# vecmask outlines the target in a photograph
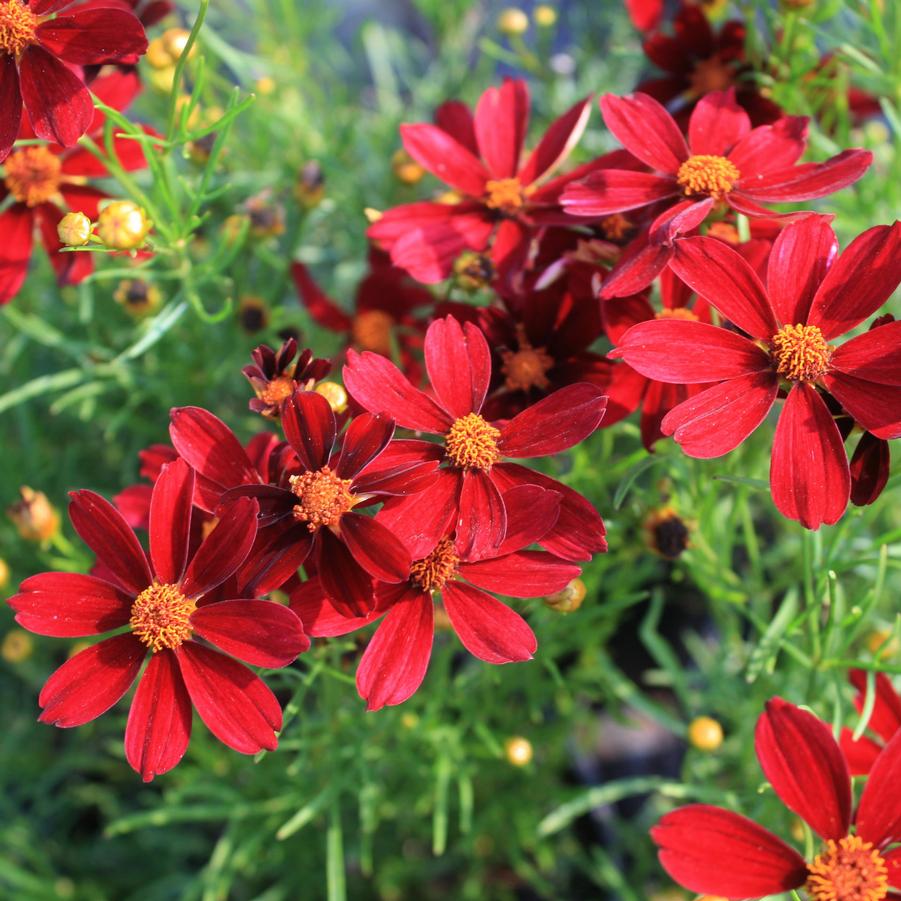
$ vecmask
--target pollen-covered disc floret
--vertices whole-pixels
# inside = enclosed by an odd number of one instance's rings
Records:
[[[670,319],[686,321],[699,321],[697,315],[692,311],[688,309],[679,307],[681,308],[666,308],[656,313],[655,319]]]
[[[487,181],[485,185],[485,203],[489,208],[499,210],[506,213],[511,213],[520,209],[524,204],[523,190],[519,179],[514,177]]]
[[[797,324],[783,326],[771,340],[771,354],[776,365],[778,374],[791,381],[814,381],[824,375],[828,370],[834,348],[828,344],[818,326]]]
[[[61,160],[43,146],[29,146],[14,152],[5,160],[5,184],[15,200],[29,207],[35,207],[54,198],[59,192],[61,169]],[[2,46],[2,31],[0,31],[0,46]],[[0,16],[2,16],[2,7],[0,7]]]
[[[177,584],[163,584],[155,582],[139,594],[132,604],[130,622],[131,629],[137,638],[155,653],[163,649],[175,649],[192,636],[190,618],[196,607],[195,602],[184,595]]]
[[[424,591],[428,592],[441,590],[447,582],[453,578],[460,559],[455,552],[453,542],[450,538],[443,538],[427,557],[413,562],[410,573],[410,581]]]
[[[503,350],[500,352],[506,387],[510,390],[521,390],[526,391],[531,388],[546,389],[551,385],[546,373],[554,366],[554,359],[546,351],[544,347],[532,347],[521,326],[517,328],[518,351]]]
[[[309,531],[314,532],[323,526],[331,526],[337,524],[343,514],[350,510],[355,500],[350,490],[351,480],[340,478],[326,465],[322,469],[293,476],[289,480],[292,492],[298,497],[298,503],[292,508],[295,518],[306,523]]]
[[[702,154],[692,156],[680,165],[677,174],[677,181],[687,196],[702,194],[719,197],[731,191],[734,185],[741,178],[741,173],[730,160],[722,156]]]
[[[454,465],[463,468],[488,469],[501,458],[497,445],[501,432],[476,413],[470,413],[454,421],[445,439],[446,454]]]
[[[40,19],[20,0],[0,0],[0,51],[8,54],[17,57],[30,45],[36,42],[36,29]]]
[[[273,406],[277,408],[281,403],[292,395],[296,387],[296,384],[290,375],[284,375],[276,378],[270,381],[263,387],[256,392],[257,396],[265,403]]]
[[[888,896],[888,868],[885,860],[872,843],[866,842],[858,836],[848,836],[838,841],[828,840],[825,849],[808,868],[807,891],[815,901],[881,901]]]

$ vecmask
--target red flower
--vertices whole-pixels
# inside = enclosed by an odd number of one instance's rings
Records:
[[[664,0],[625,0],[626,10],[635,28],[641,31],[648,31],[657,27],[662,19],[664,8]]]
[[[816,385],[824,387],[866,430],[883,439],[901,436],[901,323],[893,322],[860,335],[837,347],[828,342],[854,328],[889,298],[901,279],[901,224],[873,227],[857,237],[839,258],[836,238],[825,217],[810,217],[787,226],[774,243],[768,264],[766,289],[748,263],[726,244],[703,236],[679,240],[672,266],[676,274],[743,333],[698,322],[667,320],[640,323],[625,333],[615,353],[648,378],[673,383],[721,382],[674,408],[662,422],[663,433],[672,435],[690,456],[705,458],[721,456],[737,447],[766,417],[783,384],[789,392],[775,434],[770,477],[773,498],[780,512],[812,529],[838,521],[849,499],[850,477],[841,435]]]
[[[604,414],[606,399],[598,387],[584,382],[561,388],[506,422],[490,423],[481,414],[491,377],[490,349],[482,333],[471,322],[462,327],[452,316],[432,322],[425,337],[425,363],[437,400],[414,387],[389,360],[374,354],[349,351],[344,373],[345,386],[362,408],[392,416],[401,427],[442,436],[443,444],[410,440],[411,458],[447,463],[432,486],[416,497],[389,501],[379,517],[403,534],[414,533],[404,524],[411,519],[419,538],[413,553],[425,556],[456,522],[456,541],[467,555],[493,551],[504,539],[507,520],[501,493],[519,484],[536,484],[558,491],[563,497],[558,527],[542,542],[547,549],[567,559],[589,559],[592,553],[606,549],[603,523],[593,507],[580,495],[552,479],[511,463],[501,462],[504,457],[523,458],[546,456],[572,447],[596,430]]]
[[[170,0],[126,0],[133,8],[135,13],[146,29],[157,24],[175,10],[175,4]]]
[[[95,108],[85,83],[72,68],[115,61],[145,53],[148,42],[142,25],[132,12],[122,7],[98,7],[96,3],[79,3],[72,0],[0,0],[0,163],[10,152],[18,132],[24,106],[36,136],[69,147],[91,128]]]
[[[868,723],[868,730],[880,740],[874,740],[865,734],[855,741],[853,731],[843,727],[838,740],[852,775],[869,775],[885,746],[901,731],[901,698],[886,675],[882,673],[875,673],[874,689],[875,701]],[[856,669],[849,672],[849,680],[856,690],[854,701],[857,711],[863,712],[867,694],[867,674],[865,670]]]
[[[254,364],[246,366],[241,370],[252,386],[256,395],[249,403],[249,409],[268,418],[279,417],[282,402],[292,396],[297,389],[312,390],[315,383],[325,378],[331,368],[331,362],[326,359],[315,358],[311,350],[303,349],[296,361],[297,341],[293,338],[287,338],[277,352],[266,345],[259,345],[252,353]]]
[[[310,646],[296,615],[274,602],[243,599],[207,603],[208,595],[234,574],[251,549],[256,533],[257,503],[244,497],[223,509],[219,523],[192,556],[188,553],[194,474],[182,460],[165,465],[154,489],[150,514],[150,560],[146,557],[136,537],[112,504],[90,491],[73,492],[69,512],[76,531],[97,556],[112,581],[71,573],[43,573],[25,580],[10,602],[20,626],[39,634],[60,637],[95,635],[128,626],[130,631],[97,643],[70,659],[49,678],[40,695],[41,721],[63,727],[79,726],[105,713],[130,689],[149,651],[151,659],[141,678],[131,706],[125,737],[126,758],[146,782],[174,767],[185,753],[190,737],[192,704],[210,731],[231,748],[249,754],[276,747],[282,714],[276,698],[260,679],[233,658],[256,666],[283,667]],[[222,654],[197,639],[216,645]]]
[[[815,716],[776,697],[769,702],[757,725],[755,746],[760,765],[779,799],[824,841],[820,854],[809,864],[794,849],[761,826],[729,810],[702,804],[685,806],[664,816],[651,831],[663,868],[678,883],[692,892],[742,899],[763,897],[806,887],[807,894],[817,901],[856,899],[870,901],[901,896],[890,889],[901,890],[901,849],[888,847],[901,840],[901,793],[896,789],[901,775],[901,734],[886,747],[873,768],[855,813],[852,817],[852,786],[846,762],[828,727]]]
[[[0,248],[0,305],[16,297],[26,277],[33,248],[34,234],[37,229],[60,284],[76,284],[93,271],[93,259],[90,253],[62,252],[56,228],[66,211],[78,211],[95,220],[98,215],[98,204],[109,195],[87,184],[88,178],[102,178],[108,174],[98,159],[82,147],[67,149],[56,144],[27,146],[13,150],[4,162],[5,174],[0,184],[0,203],[10,198],[12,202],[0,215],[0,232],[4,239]],[[129,104],[140,87],[137,83],[116,73],[98,79],[91,88],[108,105],[121,109]],[[146,167],[146,161],[139,142],[116,138],[115,148],[119,163],[129,172]],[[93,134],[102,131],[104,116],[97,112],[88,130]],[[19,137],[33,139],[34,134],[23,121]]]
[[[370,238],[391,254],[392,261],[421,282],[434,283],[447,278],[457,257],[466,249],[481,252],[489,248],[495,270],[504,278],[524,264],[532,236],[539,226],[568,221],[559,207],[559,194],[567,181],[605,163],[603,159],[538,186],[541,181],[566,158],[584,130],[589,114],[589,97],[575,105],[552,124],[533,152],[521,163],[529,113],[529,94],[525,81],[507,79],[500,88],[489,88],[482,96],[473,115],[462,102],[446,102],[437,113],[437,124],[408,124],[400,127],[404,147],[413,159],[459,194],[460,202],[421,202],[390,209],[367,230]],[[622,163],[623,155],[613,157]]]
[[[413,562],[403,583],[377,586],[375,609],[369,616],[347,620],[329,603],[316,579],[308,581],[292,594],[291,607],[317,636],[338,635],[366,625],[384,615],[383,621],[369,643],[357,669],[357,688],[370,711],[404,702],[419,688],[427,669],[433,643],[435,595],[439,593],[452,626],[465,647],[477,658],[495,664],[529,660],[538,646],[534,634],[523,618],[488,592],[519,598],[535,597],[558,591],[579,575],[580,568],[543,551],[522,550],[541,538],[554,523],[559,512],[560,495],[535,486],[519,486],[504,493],[504,504],[508,515],[507,536],[500,546],[484,556],[473,556],[452,536],[443,537],[426,557]],[[408,545],[415,546],[417,537],[411,534]]]
[[[571,215],[597,217],[630,210],[665,201],[671,206],[650,227],[641,255],[628,254],[614,271],[614,278],[627,262],[632,270],[628,284],[621,285],[618,293],[633,294],[649,284],[672,256],[674,238],[698,226],[718,203],[752,217],[778,215],[760,204],[802,201],[825,196],[858,181],[873,160],[870,151],[849,149],[822,163],[796,164],[806,148],[807,118],[785,117],[772,124],[752,129],[748,114],[736,104],[734,88],[702,97],[691,116],[687,143],[674,119],[656,100],[641,92],[622,98],[607,94],[599,101],[607,126],[631,153],[654,170],[648,173],[607,168],[593,173],[583,180],[569,185],[562,194],[563,206]]]

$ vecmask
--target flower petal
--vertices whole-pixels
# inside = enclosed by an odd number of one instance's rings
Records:
[[[263,595],[279,588],[293,576],[308,557],[313,547],[313,537],[303,523],[297,523],[292,518],[258,529],[257,538],[249,554],[237,573],[237,582],[241,594]]]
[[[474,129],[481,157],[485,162],[492,178],[498,179],[511,178],[516,174],[528,123],[529,109],[529,94],[526,82],[520,79],[505,79],[500,88],[490,87],[482,93],[475,110]]]
[[[275,750],[277,746],[276,732],[282,727],[282,713],[277,699],[263,681],[242,664],[194,641],[188,641],[179,647],[175,653],[183,679],[194,707],[209,730],[226,745],[241,753],[254,754],[262,750]]]
[[[532,184],[558,167],[569,155],[584,133],[590,114],[590,104],[590,95],[575,104],[551,124],[517,175],[524,186]]]
[[[805,151],[807,142],[808,119],[804,117],[785,117],[770,125],[765,125],[755,128],[742,138],[729,155],[729,159],[739,170],[743,178],[753,177],[793,166]]]
[[[883,749],[880,745],[863,735],[859,740],[854,740],[852,729],[842,728],[839,738],[839,744],[849,768],[850,776],[868,775],[874,763]]]
[[[497,550],[498,555],[519,551],[540,540],[553,528],[559,517],[562,498],[558,492],[535,485],[521,485],[502,492],[506,516],[506,528],[504,540]]]
[[[19,80],[15,57],[5,53],[0,58],[0,163],[7,157],[18,135],[20,122],[22,117],[22,99],[19,86]]]
[[[809,200],[829,195],[852,184],[860,179],[872,163],[872,152],[865,150],[850,148],[822,163],[805,163],[751,178],[742,177],[735,187],[742,194],[757,202],[778,203]]]
[[[901,697],[885,673],[875,673],[875,702],[869,722],[868,728],[880,736],[885,742],[889,742],[901,728]],[[857,669],[849,671],[849,680],[856,689],[855,705],[860,712],[864,709],[866,697],[867,673],[863,670]]]
[[[394,534],[375,518],[351,512],[342,516],[340,523],[341,537],[356,561],[372,576],[380,581],[391,582],[401,582],[409,576],[411,562],[410,555],[406,548]]]
[[[605,169],[594,172],[582,180],[574,182],[567,186],[561,195],[560,202],[567,213],[574,216],[601,216],[636,209],[676,195],[678,188],[672,176],[628,170]]]
[[[460,576],[479,588],[507,596],[521,598],[534,598],[561,590],[581,573],[579,567],[558,558],[546,552],[525,550],[490,559],[460,563]]]
[[[856,378],[839,372],[825,375],[823,380],[827,389],[853,417],[855,421],[878,438],[887,440],[901,437],[901,386],[891,386]]]
[[[340,308],[335,301],[328,297],[311,276],[306,266],[299,262],[293,262],[291,268],[291,272],[299,297],[315,322],[331,331],[342,333],[350,331],[352,324],[352,318]]]
[[[358,617],[367,615],[374,607],[374,589],[372,577],[357,561],[346,544],[336,536],[326,527],[317,533],[317,555],[315,559],[317,573],[323,589],[335,608],[346,616]]]
[[[150,506],[149,525],[151,559],[156,580],[165,584],[178,583],[185,571],[191,527],[192,502],[194,491],[194,472],[182,458],[164,465],[153,489]]]
[[[154,777],[170,770],[179,763],[188,747],[192,724],[192,712],[191,701],[179,670],[175,654],[166,650],[152,655],[149,663],[140,680],[129,712],[124,743],[126,758],[134,770],[140,774],[144,782],[151,782]]]
[[[395,423],[389,416],[364,413],[354,418],[343,437],[340,455],[335,472],[340,479],[351,479],[355,477],[384,451],[391,440],[395,430]]]
[[[281,419],[285,437],[296,453],[303,467],[311,471],[320,470],[328,463],[337,433],[336,419],[329,403],[322,395],[314,391],[297,390],[282,406]]]
[[[851,375],[857,378],[886,385],[901,386],[901,320],[882,325],[863,333],[844,343],[835,350],[830,360],[830,369]]]
[[[884,490],[890,474],[891,458],[888,442],[865,431],[861,436],[850,462],[851,488],[851,502],[857,506],[866,506],[875,502]]]
[[[601,299],[625,298],[639,293],[649,286],[664,270],[674,254],[674,247],[664,244],[647,243],[637,247],[634,253],[625,252],[602,285]]]
[[[450,135],[473,154],[477,156],[479,152],[474,129],[473,115],[468,105],[457,99],[443,102],[436,110],[434,116],[435,124]]]
[[[332,637],[344,635],[369,625],[385,614],[385,608],[379,604],[379,596],[374,608],[363,616],[349,616],[339,611],[333,604],[325,592],[318,577],[313,577],[301,583],[291,591],[289,598],[290,607],[300,619],[303,625],[304,632],[313,637]],[[398,585],[386,585],[385,589],[389,592],[403,591],[407,588],[405,583]]]
[[[470,196],[481,197],[486,181],[491,177],[482,162],[440,127],[429,124],[407,124],[399,126],[404,149],[424,168],[440,180]]]
[[[430,381],[440,403],[450,416],[456,419],[481,409],[491,379],[491,356],[485,336],[474,324],[467,322],[462,326],[452,315],[432,322],[426,333],[424,349],[426,366]]]
[[[724,91],[719,91],[708,93],[700,99],[692,112],[689,122],[688,141],[691,153],[695,155],[704,155],[727,156],[736,144],[751,131],[751,123],[748,114],[735,100],[735,88]]]
[[[148,650],[133,634],[123,634],[95,644],[73,656],[50,676],[41,691],[39,701],[42,711],[38,721],[63,728],[82,725],[102,715],[121,698],[133,683]]]
[[[26,278],[33,247],[33,239],[35,222],[33,212],[23,204],[16,203],[0,214],[0,232],[3,236],[3,240],[0,244],[0,304],[8,302],[17,295]]]
[[[873,765],[859,804],[856,817],[857,834],[865,841],[871,842],[879,848],[901,841],[901,793],[897,790],[901,782],[901,731],[899,731],[886,746]]]
[[[143,54],[147,50],[148,42],[142,25],[132,13],[126,10],[109,7],[94,9],[85,6],[74,10],[72,14],[59,16],[39,25],[36,31],[37,40],[55,56],[67,62],[77,65],[91,65]]]
[[[461,557],[475,559],[495,554],[506,533],[506,513],[501,493],[488,473],[478,470],[464,470],[455,529],[455,549]]]
[[[608,93],[600,98],[600,108],[606,125],[629,152],[652,168],[661,172],[674,174],[690,154],[678,125],[662,105],[646,94],[636,93],[623,97],[617,97]]]

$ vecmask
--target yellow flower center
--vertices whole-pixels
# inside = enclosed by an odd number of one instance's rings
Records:
[[[445,439],[446,452],[449,459],[457,467],[487,470],[501,458],[497,445],[501,433],[477,413],[470,413],[455,421]]]
[[[611,241],[622,240],[632,228],[632,224],[627,217],[619,213],[615,213],[602,218],[599,224],[602,232],[605,238]]]
[[[265,403],[278,408],[282,402],[293,395],[295,387],[295,381],[289,376],[281,376],[272,380],[263,388],[257,392],[258,398]]]
[[[411,567],[410,578],[412,583],[427,592],[440,591],[448,581],[452,579],[456,571],[459,559],[454,550],[453,541],[449,538],[443,538],[426,558],[414,562]]]
[[[192,636],[190,618],[196,608],[195,602],[184,595],[177,585],[154,583],[138,595],[132,605],[130,623],[131,628],[136,637],[155,653],[165,648],[175,649]]]
[[[533,347],[526,337],[522,325],[517,325],[518,348],[517,352],[501,350],[502,370],[505,376],[505,385],[510,390],[527,390],[533,387],[544,390],[551,385],[546,373],[554,366],[554,360],[543,347]]]
[[[715,91],[723,91],[730,87],[734,80],[734,73],[732,68],[717,55],[708,59],[697,62],[689,78],[691,94],[700,95]]]
[[[58,194],[61,177],[61,161],[44,146],[30,146],[13,152],[5,161],[5,184],[16,201],[24,203],[29,207],[34,207],[50,200]],[[2,26],[0,26],[0,46],[2,46]],[[2,23],[2,7],[0,7],[0,23]]]
[[[742,175],[735,165],[725,157],[714,155],[693,155],[681,164],[677,173],[677,181],[687,196],[703,194],[719,197],[729,192]]]
[[[289,481],[292,490],[299,502],[292,508],[295,518],[306,523],[309,532],[315,532],[322,526],[331,526],[337,524],[343,514],[350,510],[354,503],[354,499],[350,490],[351,480],[340,478],[327,465],[319,470],[292,476]]]
[[[685,308],[666,308],[656,313],[655,319],[669,319],[687,321],[698,321],[698,316],[692,311]]]
[[[777,367],[777,372],[788,380],[810,382],[819,378],[827,372],[834,348],[828,344],[817,326],[796,324],[783,326],[771,340],[771,355]]]
[[[12,56],[17,57],[30,45],[36,42],[35,32],[40,20],[19,0],[0,0],[0,51]]]
[[[888,868],[885,860],[871,843],[865,842],[858,836],[848,836],[837,842],[831,840],[827,842],[825,851],[817,857],[808,869],[807,891],[815,901],[881,901],[888,896]]]
[[[359,312],[353,319],[351,326],[351,336],[353,344],[361,350],[374,352],[387,356],[391,354],[391,338],[394,319],[390,314],[382,310],[373,309]]]
[[[489,208],[499,210],[505,213],[512,213],[520,209],[524,204],[524,198],[522,186],[518,178],[514,177],[487,181],[485,187],[485,203]]]

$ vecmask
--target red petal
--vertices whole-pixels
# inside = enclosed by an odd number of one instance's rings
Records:
[[[222,583],[237,571],[248,555],[256,537],[258,505],[253,498],[240,497],[224,506],[219,513],[219,522],[206,537],[191,560],[180,586],[183,593],[190,598],[201,597]]]
[[[254,666],[277,668],[289,665],[300,654],[309,649],[310,643],[296,614],[286,607],[272,601],[248,600],[223,601],[199,607],[191,616],[191,626],[196,633],[228,654]]]
[[[651,831],[651,837],[658,846],[661,865],[674,880],[692,892],[740,898],[759,898],[799,888],[807,881],[807,866],[798,853],[767,830],[742,816],[717,807],[697,804],[683,807],[664,816]]]
[[[665,244],[648,243],[640,247],[636,253],[630,255],[624,254],[604,282],[600,297],[605,300],[615,298],[624,298],[644,290],[660,275],[672,258],[674,252],[673,247]]]
[[[465,103],[455,100],[443,102],[437,109],[434,115],[435,124],[449,134],[474,155],[478,155],[479,151],[475,136],[473,116],[469,108]]]
[[[65,728],[82,725],[102,715],[122,697],[132,684],[148,649],[131,634],[123,634],[95,644],[72,657],[51,675],[41,690],[39,701],[42,711],[38,721]]]
[[[898,848],[882,855],[888,868],[888,877],[890,886],[894,888],[901,889],[901,848]],[[901,894],[895,893],[889,893],[886,898],[896,901],[901,898]]]
[[[663,15],[664,9],[664,0],[625,0],[626,9],[633,24],[639,31],[648,31],[657,27]]]
[[[529,94],[526,82],[519,79],[506,79],[500,88],[489,87],[481,96],[476,107],[474,119],[474,129],[481,157],[485,162],[492,178],[499,179],[514,177],[517,170],[528,123],[529,107]]]
[[[122,588],[134,597],[152,583],[153,577],[143,550],[134,533],[116,509],[108,501],[91,491],[83,490],[70,493],[69,516],[78,534],[95,553],[99,561],[107,566]]]
[[[0,232],[3,236],[3,240],[0,244],[0,304],[6,303],[17,295],[27,275],[29,263],[33,248],[34,218],[32,211],[23,204],[16,203],[0,215]]]
[[[739,170],[743,179],[779,170],[783,170],[794,165],[804,152],[807,141],[807,126],[808,120],[804,117],[785,117],[770,125],[766,125],[755,128],[740,141],[729,155],[729,159]]]
[[[448,582],[442,591],[443,602],[454,629],[463,645],[475,656],[489,663],[499,664],[529,660],[537,648],[537,642],[531,629],[522,617],[500,601],[476,588],[457,582]]]
[[[479,197],[483,194],[485,183],[490,177],[482,162],[440,127],[429,124],[406,124],[399,127],[404,147],[411,157],[440,180],[468,195]]]
[[[349,332],[352,324],[351,317],[340,308],[337,303],[327,296],[313,279],[304,265],[298,262],[294,262],[291,267],[291,272],[299,297],[315,322],[327,329],[337,332]]]
[[[276,750],[277,739],[274,733],[281,728],[282,716],[278,701],[268,687],[261,680],[242,664],[190,640],[179,647],[176,654],[181,673],[194,707],[211,732],[226,745],[241,753],[254,754],[262,750]]]
[[[678,125],[662,105],[648,95],[637,93],[622,98],[609,94],[600,97],[600,106],[605,123],[628,151],[654,169],[664,173],[675,174],[681,164],[690,154]]]
[[[590,96],[574,105],[551,124],[517,176],[523,185],[530,185],[557,168],[568,156],[580,139],[586,127],[590,114]]]
[[[504,555],[521,550],[538,541],[552,529],[559,518],[562,498],[556,491],[546,489],[536,485],[521,485],[502,492],[506,516],[506,528],[504,540],[497,550],[498,555]]]
[[[59,188],[66,205],[70,211],[81,212],[90,219],[96,220],[99,214],[99,204],[109,196],[104,192],[86,185],[64,184]],[[66,256],[79,256],[85,254],[66,254]]]
[[[901,386],[901,319],[872,329],[857,336],[836,349],[830,361],[830,370],[849,374],[857,378],[888,385]]]
[[[699,236],[677,241],[675,245],[675,257],[670,265],[675,273],[700,296],[709,302],[725,317],[753,337],[767,340],[779,329],[763,285],[749,263],[727,244],[709,237]]]
[[[340,456],[336,469],[336,474],[343,479],[353,478],[383,452],[390,442],[395,430],[394,421],[387,416],[365,413],[356,417],[350,424],[343,438]]]
[[[836,373],[825,376],[823,381],[827,389],[854,418],[856,422],[877,437],[886,440],[901,437],[901,387],[884,385],[861,379],[842,373]]]
[[[8,603],[16,613],[16,622],[25,629],[38,634],[56,637],[74,637],[100,634],[122,626],[129,622],[132,598],[104,580],[87,575],[62,572],[47,572],[30,577],[21,584],[19,593],[8,599]]]
[[[827,339],[844,334],[877,310],[888,300],[901,280],[901,221],[891,226],[884,225],[872,227],[854,239],[832,266],[814,298],[808,324],[818,325]]]
[[[164,465],[154,487],[150,507],[149,524],[151,560],[157,581],[166,584],[178,583],[184,573],[191,529],[192,502],[194,490],[194,473],[183,459],[179,459],[171,463]]]
[[[866,842],[871,842],[879,848],[901,841],[901,793],[897,790],[901,782],[901,732],[898,732],[886,746],[873,765],[859,804],[856,817],[857,834]]]
[[[12,55],[4,53],[0,58],[0,163],[7,157],[18,135],[20,122],[22,117],[22,99],[19,86],[19,79],[15,59]]]
[[[872,152],[851,148],[821,163],[807,163],[749,178],[744,177],[736,184],[736,189],[754,201],[776,203],[808,200],[829,195],[856,182],[861,178],[872,163]]]
[[[344,635],[369,625],[379,619],[386,612],[378,603],[370,612],[363,616],[348,616],[337,610],[326,594],[318,577],[314,577],[302,583],[290,593],[290,607],[301,620],[305,632],[314,637],[332,637]],[[405,590],[405,585],[389,585],[390,591]]]
[[[91,65],[143,54],[147,49],[148,44],[143,27],[131,12],[112,8],[91,9],[83,7],[73,11],[70,15],[59,16],[38,26],[36,36],[40,43],[54,55],[67,62],[79,65]]]
[[[618,344],[622,337],[632,326],[655,318],[655,312],[647,297],[643,295],[636,295],[613,299],[608,302],[601,304],[601,310],[605,333],[614,346]]]
[[[238,572],[237,579],[241,594],[262,595],[279,588],[297,573],[298,567],[304,563],[312,550],[313,537],[303,524],[294,522],[293,518],[259,529],[253,548]]]
[[[866,506],[875,502],[884,490],[890,474],[891,464],[889,444],[886,440],[877,438],[870,433],[864,432],[859,441],[850,462],[851,488],[851,502],[857,506]]]
[[[434,630],[433,602],[430,595],[409,587],[392,606],[370,641],[360,661],[356,676],[357,689],[361,697],[366,700],[368,710],[378,710],[385,706],[401,704],[414,694],[424,679],[431,652]]]
[[[321,395],[313,391],[299,390],[282,405],[282,425],[286,439],[294,450],[304,468],[311,471],[317,471],[324,467],[329,461],[337,433],[336,419],[328,401]]]
[[[524,550],[487,560],[461,563],[460,576],[479,588],[507,596],[521,598],[533,598],[559,591],[580,574],[579,566],[561,560],[546,552]]]
[[[474,559],[494,555],[504,538],[506,530],[506,512],[501,494],[488,473],[477,470],[464,470],[456,523],[455,540],[456,551],[461,557]]]
[[[662,423],[663,434],[672,435],[687,455],[699,458],[711,458],[721,456],[735,449],[755,430],[766,417],[777,395],[779,384],[774,373],[767,371],[752,373],[724,382],[682,402],[665,416]]]
[[[676,195],[677,186],[672,176],[625,170],[607,169],[596,171],[583,180],[574,182],[566,187],[559,199],[566,212],[574,216],[600,216],[639,208]]]
[[[341,518],[340,525],[341,537],[356,561],[372,576],[378,580],[392,583],[406,580],[409,575],[411,562],[410,555],[405,546],[380,522],[373,518],[355,513],[347,513]]]
[[[896,732],[901,731],[901,698],[889,679],[884,673],[875,673],[875,689],[876,693],[875,704],[867,727],[888,742],[893,738]],[[855,705],[858,711],[862,711],[865,703],[867,676],[864,670],[851,670],[848,678],[857,691]]]
[[[755,749],[762,768],[777,795],[790,810],[798,815],[824,840],[839,840],[848,834],[851,821],[852,800],[850,776],[843,756],[828,726],[812,714],[779,698],[774,698],[767,702],[765,711],[758,720],[755,735]]]
[[[855,741],[852,730],[843,727],[839,737],[839,744],[849,768],[850,776],[868,775],[875,761],[884,748],[865,736]]]
[[[153,655],[139,682],[129,713],[125,736],[125,754],[130,765],[147,782],[175,767],[182,758],[189,744],[192,722],[191,702],[179,670],[175,654],[167,650]]]
[[[317,548],[316,567],[323,589],[336,609],[345,616],[358,617],[367,615],[374,608],[374,588],[372,578],[356,560],[347,545],[332,533],[330,529],[324,528],[317,533]]]
[[[491,377],[491,356],[485,337],[475,325],[467,322],[462,326],[452,315],[433,322],[427,330],[424,349],[426,366],[430,381],[439,401],[448,414],[456,419],[481,409]]]
[[[454,420],[429,397],[413,386],[395,365],[382,356],[370,352],[358,353],[350,349],[347,354],[347,363],[342,370],[346,389],[362,407],[372,413],[385,413],[394,419],[399,426],[425,432],[441,434],[446,433]]]
[[[544,456],[560,452],[573,446],[586,438],[597,429],[603,417],[606,406],[606,397],[599,386],[583,382],[561,388],[521,412],[502,428],[498,448],[505,457],[523,458]]]
[[[66,146],[73,146],[91,125],[94,109],[90,94],[82,81],[65,65],[39,46],[33,45],[22,54],[19,67],[20,88],[24,104],[36,136]]]
[[[751,131],[751,123],[748,114],[735,100],[735,88],[724,91],[711,92],[700,99],[690,117],[688,135],[688,142],[693,155],[706,155],[727,156],[736,144]]]

